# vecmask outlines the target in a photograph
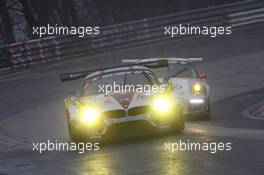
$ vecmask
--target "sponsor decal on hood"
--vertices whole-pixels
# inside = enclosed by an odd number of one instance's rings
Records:
[[[112,97],[120,103],[120,105],[126,109],[127,109],[133,97],[134,93],[135,92],[127,92],[125,93],[116,93],[111,95]]]

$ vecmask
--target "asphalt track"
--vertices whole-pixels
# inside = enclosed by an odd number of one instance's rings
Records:
[[[261,116],[256,119],[252,116],[255,110],[262,106],[264,99],[264,39],[264,30],[262,25],[233,32],[232,36],[217,38],[199,38],[188,40],[158,44],[139,48],[95,56],[73,62],[62,63],[36,70],[0,79],[0,175],[13,174],[77,174],[81,175],[92,174],[206,174],[264,174],[264,120]],[[74,152],[61,152],[53,151],[40,154],[32,151],[32,142],[38,142],[50,140],[69,141],[63,109],[63,100],[68,92],[78,87],[78,81],[59,83],[59,74],[67,72],[84,70],[120,64],[120,58],[141,57],[171,56],[186,57],[204,57],[204,62],[197,65],[199,70],[208,74],[208,80],[211,87],[212,117],[211,121],[197,121],[187,122],[186,129],[183,133],[165,135],[147,138],[140,138],[118,141],[108,145],[101,146],[99,151],[93,151],[82,154]],[[219,151],[214,154],[207,151],[179,151],[171,152],[164,149],[164,144],[170,142],[179,142],[180,140],[186,142],[232,142],[232,151]]]

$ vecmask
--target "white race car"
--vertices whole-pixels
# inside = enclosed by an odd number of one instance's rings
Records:
[[[184,118],[182,114],[182,105],[173,97],[171,92],[167,85],[160,84],[157,78],[151,69],[141,66],[124,66],[101,70],[66,74],[61,76],[62,81],[79,79],[83,77],[80,95],[71,96],[65,99],[65,108],[68,125],[69,135],[73,141],[93,140],[106,140],[115,138],[136,136],[156,132],[170,131],[172,130],[179,131],[183,130],[185,126],[184,122]]]
[[[162,81],[172,85],[175,98],[181,99],[183,106],[183,114],[187,117],[194,119],[209,119],[211,115],[210,101],[209,96],[209,86],[206,81],[207,75],[203,73],[198,73],[192,61],[202,61],[202,58],[145,58],[141,59],[123,59],[122,62],[124,63],[128,63],[140,65],[149,62],[156,63],[156,65],[150,68],[157,73],[158,78]]]

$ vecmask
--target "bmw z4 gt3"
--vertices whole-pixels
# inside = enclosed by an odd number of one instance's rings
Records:
[[[73,141],[86,140],[98,140],[128,137],[147,134],[155,132],[172,131],[172,130],[179,131],[184,129],[184,118],[182,114],[182,106],[180,102],[176,100],[167,85],[161,85],[152,70],[142,66],[124,66],[96,71],[92,73],[86,72],[67,74],[63,75],[61,80],[67,80],[83,78],[82,82],[80,95],[71,96],[65,99],[65,108],[69,134]]]

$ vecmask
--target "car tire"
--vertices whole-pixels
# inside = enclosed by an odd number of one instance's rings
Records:
[[[210,120],[211,116],[211,104],[209,99],[208,101],[208,109],[205,115],[204,116],[205,121],[206,120]]]
[[[174,121],[174,127],[176,131],[181,131],[185,129],[185,119],[182,111],[179,111],[177,116],[177,120]]]
[[[74,142],[82,142],[85,140],[81,137],[81,133],[77,131],[73,125],[71,123],[69,117],[69,113],[70,112],[66,111],[67,123],[68,127],[68,131],[70,139]]]

